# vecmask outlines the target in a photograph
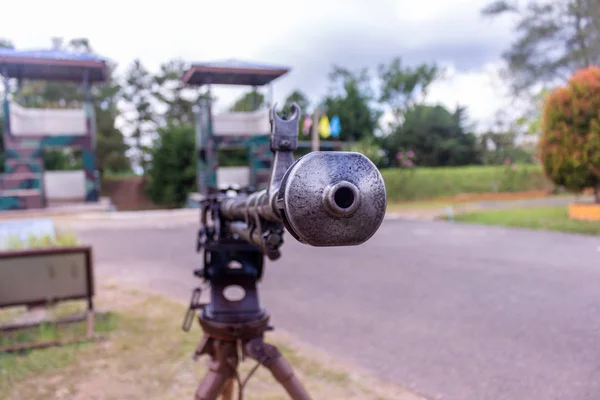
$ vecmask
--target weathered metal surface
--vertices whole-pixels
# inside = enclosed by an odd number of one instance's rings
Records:
[[[315,246],[340,246],[357,245],[365,242],[376,232],[384,219],[386,207],[386,193],[383,178],[373,163],[363,154],[352,152],[313,152],[301,158],[290,168],[280,188],[277,203],[282,218],[288,231],[300,241]]]

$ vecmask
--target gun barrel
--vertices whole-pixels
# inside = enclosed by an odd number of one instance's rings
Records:
[[[298,241],[314,246],[340,246],[357,245],[365,242],[376,232],[384,219],[386,207],[386,193],[383,178],[373,163],[362,154],[353,152],[312,152],[296,161],[286,172],[277,191],[273,194],[265,190],[242,197],[226,199],[221,203],[221,214],[227,220],[244,222],[240,224],[231,224],[238,235],[253,243],[261,242],[260,231],[248,228],[259,218],[273,222],[282,222],[286,228]],[[277,238],[270,238],[275,242]]]
[[[259,216],[269,221],[276,222],[282,222],[276,210],[269,204],[267,189],[244,196],[240,196],[233,198],[226,198],[221,204],[221,214],[227,219],[233,221],[246,221],[250,218],[255,218]]]

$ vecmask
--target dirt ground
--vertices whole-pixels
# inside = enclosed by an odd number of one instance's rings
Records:
[[[156,209],[160,208],[150,200],[144,191],[144,184],[143,177],[134,176],[115,179],[106,179],[102,181],[102,195],[110,198],[116,209],[121,211],[144,210]]]
[[[38,350],[27,356],[0,356],[0,391],[3,399],[17,400],[56,399],[84,400],[107,399],[191,399],[200,379],[206,371],[206,358],[194,362],[191,356],[202,335],[197,325],[187,334],[180,329],[185,308],[183,304],[133,289],[106,283],[100,289],[97,302],[100,309],[119,313],[115,331],[104,334],[104,339],[81,347],[69,347]],[[420,399],[401,389],[384,384],[347,366],[338,364],[327,355],[309,348],[300,348],[291,336],[276,331],[267,335],[267,341],[278,346],[308,390],[315,399],[382,399],[415,400]],[[285,392],[279,387],[266,369],[260,367],[244,389],[244,399],[287,399]],[[246,360],[240,368],[242,380],[255,364]]]

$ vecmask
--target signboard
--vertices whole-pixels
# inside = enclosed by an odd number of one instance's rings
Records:
[[[0,253],[0,307],[23,305],[30,305],[62,300],[81,299],[88,299],[90,306],[93,293],[93,283],[90,247],[56,247],[58,248],[38,249],[4,252]]]
[[[55,231],[52,219],[29,219],[25,220],[8,220],[0,222],[0,250],[10,250],[11,243],[16,240],[23,242],[27,242],[31,237],[40,238],[47,236],[53,240],[55,237]]]

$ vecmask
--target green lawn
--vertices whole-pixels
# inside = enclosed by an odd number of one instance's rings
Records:
[[[519,165],[514,169],[503,166],[475,166],[453,167],[438,167],[434,168],[420,167],[413,171],[407,171],[396,168],[381,170],[385,183],[389,201],[406,201],[428,199],[461,195],[462,194],[505,192],[517,192],[537,190],[551,190],[553,186],[544,175],[539,165]]]
[[[531,229],[557,231],[595,235],[600,235],[600,222],[577,221],[569,219],[566,206],[556,206],[552,207],[537,207],[500,210],[482,211],[478,211],[455,215],[455,221],[465,222],[488,225],[497,225],[513,227],[519,227]]]

